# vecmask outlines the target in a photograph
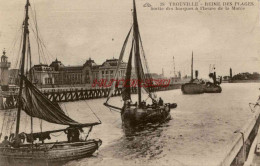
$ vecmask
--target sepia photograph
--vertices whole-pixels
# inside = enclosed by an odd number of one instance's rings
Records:
[[[0,166],[256,166],[260,165],[260,16],[260,0],[54,0],[0,0]]]

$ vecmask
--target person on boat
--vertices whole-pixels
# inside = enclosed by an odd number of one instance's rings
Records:
[[[1,144],[2,147],[6,147],[10,145],[10,142],[8,140],[8,136],[5,136],[4,139]]]
[[[73,131],[72,138],[72,142],[79,142],[80,140],[79,135],[80,137],[80,132],[82,132],[82,129],[80,128],[74,128]]]
[[[156,107],[155,108],[157,107],[157,102],[154,98],[152,101],[152,107]]]
[[[141,108],[146,108],[146,102],[143,100],[141,103]]]
[[[124,112],[126,107],[127,108],[130,108],[131,104],[131,101],[130,100],[126,100],[124,103],[124,104],[121,111],[121,116]]]
[[[131,101],[127,100],[124,102],[123,109],[127,107],[130,107],[130,102]]]
[[[19,134],[14,137],[12,143],[11,141],[11,146],[15,148],[19,148],[22,144],[22,142]]]
[[[12,141],[15,135],[16,134],[12,133],[9,135],[9,142]]]
[[[70,127],[69,128],[68,127],[66,131],[65,129],[65,133],[67,134],[67,138],[69,143],[72,142],[76,142],[80,141],[79,136],[80,136],[80,132],[83,132],[82,128]]]
[[[67,130],[63,131],[65,132],[66,135],[67,133],[67,139],[69,143],[72,142],[72,137],[73,129],[70,127],[68,127]]]
[[[163,101],[160,96],[159,101],[159,106],[163,106]]]
[[[24,143],[26,138],[26,134],[23,132],[19,134],[20,140],[21,138],[22,143]]]
[[[26,140],[29,144],[30,143],[34,142],[37,138],[33,137],[33,134],[26,134]]]
[[[50,134],[49,132],[43,132],[44,133],[40,133],[38,136],[40,142],[41,140],[43,144],[45,142],[43,141],[47,139],[50,140],[51,139]]]

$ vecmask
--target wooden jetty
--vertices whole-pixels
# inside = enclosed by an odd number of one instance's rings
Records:
[[[46,95],[49,100],[56,102],[69,102],[81,100],[86,100],[102,98],[106,98],[109,94],[110,88],[78,88],[74,87],[76,88],[64,89],[49,89],[47,90],[41,89],[41,92],[45,95]],[[0,109],[9,109],[16,108],[17,106],[17,93],[5,93],[7,94],[2,93],[0,97],[1,102]],[[182,84],[171,84],[167,86],[158,86],[148,87],[153,91],[163,91],[176,89],[180,89],[181,85]],[[120,96],[122,93],[122,87],[119,87],[115,89],[115,91],[112,96]],[[137,93],[137,89],[136,87],[132,87],[131,89],[131,93],[135,94]],[[4,98],[5,100],[2,99]]]

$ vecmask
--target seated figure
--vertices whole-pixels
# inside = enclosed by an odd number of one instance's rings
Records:
[[[10,145],[10,142],[8,140],[8,136],[5,136],[4,139],[1,144],[2,147],[6,147]]]
[[[15,136],[11,142],[10,145],[15,148],[19,148],[22,144],[22,142],[19,134]]]

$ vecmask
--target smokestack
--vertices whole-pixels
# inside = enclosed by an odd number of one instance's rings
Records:
[[[197,80],[198,76],[198,70],[195,70],[195,77]]]
[[[232,68],[230,68],[230,79],[232,79]]]
[[[191,80],[193,80],[193,52],[192,50],[192,54],[191,67]]]

